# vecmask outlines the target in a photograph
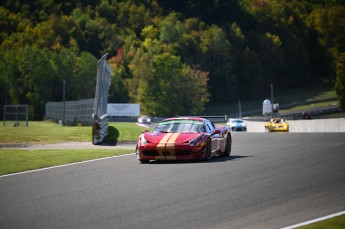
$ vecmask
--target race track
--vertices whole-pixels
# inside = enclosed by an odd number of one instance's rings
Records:
[[[199,228],[280,228],[345,210],[345,133],[233,133],[233,148],[230,158],[215,158],[209,162],[153,162],[142,165],[138,164],[134,155],[124,156],[11,176],[0,177],[0,228],[142,228]]]

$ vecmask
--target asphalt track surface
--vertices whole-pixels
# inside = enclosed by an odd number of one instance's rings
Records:
[[[345,133],[234,133],[231,158],[214,158],[209,162],[152,162],[142,165],[137,162],[134,155],[129,155],[10,176],[0,176],[0,228],[138,228],[266,228],[280,228],[339,212],[345,211]]]

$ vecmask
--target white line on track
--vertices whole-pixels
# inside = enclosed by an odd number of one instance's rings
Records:
[[[326,216],[315,219],[308,221],[304,222],[294,225],[282,228],[280,229],[291,229],[296,228],[307,225],[321,221],[332,218],[338,216],[345,214],[345,211],[341,211],[343,212],[340,212]]]
[[[134,153],[129,153],[131,154],[127,154],[121,155],[108,157],[96,159],[83,161],[79,162],[71,163],[62,165],[47,167],[48,168],[44,168],[33,170],[32,170],[21,172],[11,174],[1,175],[0,178],[5,177],[18,175],[23,174],[35,172],[40,171],[52,169],[57,168],[69,166],[74,165],[86,163],[97,161],[108,159],[120,157],[132,155],[136,154]]]

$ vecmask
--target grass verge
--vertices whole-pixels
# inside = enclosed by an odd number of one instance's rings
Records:
[[[2,149],[0,152],[0,175],[2,175],[32,170],[54,166],[89,160],[132,153],[133,153],[134,149],[88,149],[48,150],[22,150]]]
[[[333,105],[337,105],[338,102],[336,101],[330,101],[326,102],[321,102],[313,104],[297,106],[293,107],[289,109],[280,109],[279,112],[284,113],[288,112],[297,111],[306,110],[321,107],[325,107]]]
[[[28,127],[24,126],[15,127],[11,126],[0,126],[0,144],[45,144],[63,142],[69,142],[73,141],[80,142],[91,142],[91,134],[92,130],[91,126],[70,126],[62,127],[53,122],[43,121],[30,121]],[[136,141],[144,128],[139,126],[135,123],[125,122],[110,122],[109,125],[108,135],[105,141]]]
[[[336,93],[332,85],[328,84],[318,84],[314,85],[311,85],[307,87],[301,88],[280,90],[274,89],[274,103],[278,103],[281,105],[293,103],[298,102],[303,102],[315,100],[334,98],[337,97]],[[235,114],[239,112],[239,101],[232,101],[225,103],[217,103],[207,104],[205,108],[204,115],[214,115]],[[267,85],[267,92],[266,96],[262,96],[257,98],[247,99],[241,99],[241,108],[242,112],[257,110],[262,110],[262,104],[265,99],[270,99],[270,85]]]
[[[308,225],[300,227],[298,228],[303,229],[324,229],[328,228],[337,229],[341,229],[345,228],[345,215],[340,215],[342,216],[339,216],[322,221]]]
[[[38,150],[0,149],[0,175],[8,174],[54,166],[94,159],[131,153],[135,150],[132,149],[83,149],[49,150]],[[0,144],[18,144],[22,145],[29,144],[47,144],[63,142],[91,142],[91,132],[92,128],[89,126],[85,126],[69,127],[71,126],[62,127],[53,122],[45,121],[30,121],[28,128],[24,125],[15,128],[11,126],[0,127]],[[139,126],[135,123],[123,122],[110,122],[109,125],[108,135],[104,141],[136,141],[144,128]]]

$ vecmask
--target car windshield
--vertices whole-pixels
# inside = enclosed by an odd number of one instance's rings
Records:
[[[272,122],[280,124],[284,122],[283,121],[282,119],[273,119]]]
[[[205,132],[205,127],[203,122],[198,120],[171,120],[167,121],[164,121],[158,124],[153,131],[153,133],[163,132],[166,133],[196,133]]]
[[[232,123],[243,123],[243,121],[241,120],[233,120]]]

